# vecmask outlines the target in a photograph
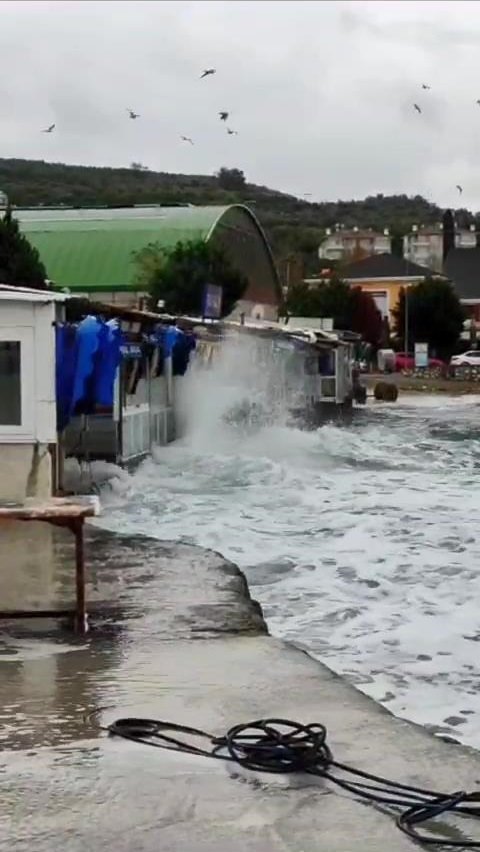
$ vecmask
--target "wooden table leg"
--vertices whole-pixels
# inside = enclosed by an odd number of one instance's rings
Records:
[[[83,525],[83,519],[78,519],[72,527],[75,537],[76,586],[76,604],[75,627],[75,632],[81,635],[85,635],[88,630],[86,606],[85,593],[85,570]]]

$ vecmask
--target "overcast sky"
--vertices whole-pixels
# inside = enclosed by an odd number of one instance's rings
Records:
[[[126,166],[137,160],[155,170],[211,174],[223,166],[243,168],[249,180],[298,195],[312,192],[312,200],[357,199],[376,192],[420,194],[437,203],[480,209],[480,65],[480,2],[362,2],[297,2],[225,0],[182,2],[73,2],[21,2],[0,2],[0,156],[97,165]],[[228,125],[239,133],[229,137],[217,111],[230,110]],[[200,81],[200,72],[211,66],[218,73]],[[142,114],[136,122],[128,119],[127,106]],[[52,135],[40,133],[51,122],[57,125]],[[180,143],[180,134],[192,137],[196,145]],[[413,102],[422,108],[421,116],[413,109]],[[465,188],[461,200],[455,185]]]

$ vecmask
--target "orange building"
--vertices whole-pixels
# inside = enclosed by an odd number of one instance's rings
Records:
[[[432,269],[420,265],[388,253],[382,253],[345,264],[338,270],[341,278],[351,285],[356,286],[371,294],[383,318],[387,317],[391,326],[393,322],[393,311],[397,306],[401,289],[420,282],[426,277],[434,276],[439,277]]]

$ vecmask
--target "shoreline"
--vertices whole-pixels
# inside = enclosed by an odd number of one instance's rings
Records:
[[[397,780],[444,789],[474,789],[480,776],[480,753],[468,747],[441,740],[421,726],[399,719],[301,648],[270,636],[260,605],[254,600],[242,570],[216,552],[148,537],[121,535],[91,526],[88,534],[93,633],[81,643],[58,631],[39,633],[38,625],[28,629],[8,628],[2,639],[11,653],[0,657],[5,673],[0,683],[6,714],[2,751],[0,783],[7,825],[0,826],[0,838],[20,852],[77,852],[81,849],[157,852],[159,847],[169,852],[277,852],[281,847],[296,852],[406,852],[416,847],[395,826],[394,816],[338,792],[330,783],[304,776],[263,776],[199,757],[165,752],[106,736],[85,723],[85,712],[102,708],[105,723],[124,715],[160,718],[205,729],[219,736],[233,725],[272,716],[325,724],[335,759]],[[64,560],[65,543],[58,546],[58,560]]]
[[[360,382],[365,383],[368,392],[372,393],[376,384],[381,381],[395,384],[399,390],[399,400],[402,393],[433,394],[455,396],[480,395],[480,382],[469,381],[431,377],[411,376],[397,373],[395,374],[362,374]]]

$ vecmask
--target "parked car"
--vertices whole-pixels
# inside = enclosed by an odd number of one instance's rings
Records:
[[[450,366],[458,367],[459,366],[473,366],[480,367],[480,350],[471,350],[464,353],[457,355],[452,356],[450,362]]]
[[[399,372],[405,370],[411,370],[415,369],[415,357],[413,353],[400,352],[395,354],[395,371]],[[443,362],[439,359],[433,358],[428,358],[428,366],[430,369],[441,368],[445,366]]]

